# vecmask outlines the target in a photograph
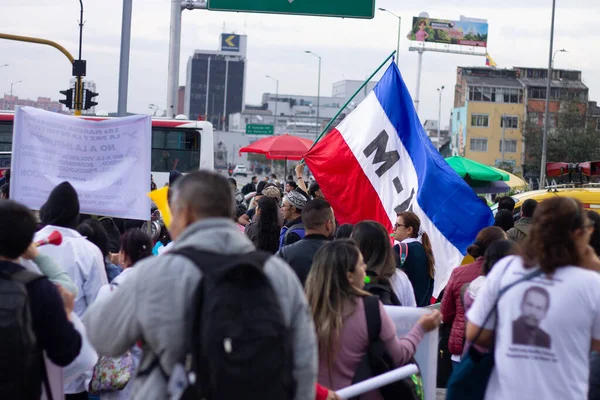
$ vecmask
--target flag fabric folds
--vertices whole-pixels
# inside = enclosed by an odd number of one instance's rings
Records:
[[[486,66],[494,68],[498,67],[497,66],[496,62],[493,60],[489,54],[490,53],[486,53]]]
[[[391,232],[398,213],[407,210],[415,212],[421,220],[423,230],[430,236],[436,261],[436,273],[434,296],[438,295],[448,281],[452,269],[460,265],[467,248],[474,240],[479,230],[493,224],[493,217],[490,210],[446,162],[433,145],[424,130],[415,111],[411,97],[396,65],[392,63],[373,91],[369,93],[363,102],[335,129],[314,146],[305,156],[305,161],[318,182],[325,196],[331,204],[340,223],[355,223],[365,220],[375,220],[381,223]]]

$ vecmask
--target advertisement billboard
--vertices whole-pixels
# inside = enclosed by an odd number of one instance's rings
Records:
[[[222,34],[221,37],[221,50],[224,51],[239,52],[240,50],[240,36],[235,34]]]
[[[487,22],[462,21],[417,17],[413,17],[413,23],[412,28],[407,37],[410,41],[449,44],[478,47],[487,47],[488,26]]]

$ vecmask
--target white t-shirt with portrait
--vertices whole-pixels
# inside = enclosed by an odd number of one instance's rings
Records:
[[[600,341],[600,274],[578,267],[569,266],[558,269],[550,280],[545,274],[517,284],[506,292],[499,301],[497,325],[495,315],[484,327],[495,331],[495,367],[488,384],[485,400],[524,399],[565,400],[588,399],[589,358],[592,338]],[[512,256],[499,261],[487,277],[483,287],[467,315],[469,321],[481,327],[488,313],[492,309],[501,289],[530,273],[533,269],[524,269],[522,258]]]

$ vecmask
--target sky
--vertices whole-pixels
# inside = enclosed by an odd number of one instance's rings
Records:
[[[322,57],[321,95],[330,96],[332,83],[345,79],[364,80],[397,46],[398,20],[388,13],[377,11],[374,20],[216,12],[204,10],[185,10],[183,16],[182,29],[180,85],[184,85],[187,60],[196,49],[217,50],[221,32],[248,34],[246,104],[260,104],[263,92],[274,92],[275,83],[264,76],[269,75],[279,79],[279,93],[317,95],[317,58],[303,52],[308,49]],[[399,68],[414,98],[417,76],[417,53],[408,50],[410,44],[406,37],[414,17],[424,10],[433,18],[457,19],[461,16],[487,19],[489,24],[488,51],[499,67],[526,66],[547,68],[552,0],[427,0],[425,10],[416,2],[397,0],[376,0],[376,6],[391,10],[402,18]],[[170,0],[134,0],[128,102],[128,112],[150,113],[149,103],[165,109],[169,38]],[[97,84],[99,110],[116,111],[117,105],[122,2],[116,0],[84,1],[83,59],[87,60],[87,76]],[[0,92],[9,93],[11,82],[23,81],[13,86],[13,93],[22,98],[50,97],[54,99],[62,98],[58,91],[68,88],[71,68],[66,57],[51,47],[0,39],[0,65],[10,64],[0,69]],[[600,100],[600,52],[596,51],[600,42],[600,32],[595,28],[600,9],[599,0],[557,0],[555,49],[565,49],[569,52],[556,54],[555,68],[582,70],[584,83],[589,87],[590,100]],[[79,1],[73,0],[0,0],[0,32],[48,39],[60,43],[76,57],[78,49]],[[445,86],[442,97],[442,126],[447,126],[453,104],[457,66],[485,66],[485,57],[426,52],[423,56],[420,120],[438,119],[438,88]]]

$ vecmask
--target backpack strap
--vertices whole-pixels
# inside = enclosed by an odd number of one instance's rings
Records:
[[[210,274],[216,272],[217,268],[214,267],[228,264],[236,260],[243,258],[245,264],[249,264],[254,265],[262,269],[271,254],[260,251],[255,251],[241,254],[225,255],[197,249],[193,247],[184,247],[182,248],[174,249],[167,254],[172,255],[179,255],[184,257],[191,261],[203,274]]]
[[[377,296],[363,296],[363,301],[367,325],[368,336],[369,338],[369,343],[375,342],[379,337],[381,329],[381,318],[379,308],[379,300]]]
[[[23,268],[11,273],[10,274],[11,279],[18,282],[22,283],[23,285],[27,285],[37,280],[41,279],[46,278],[45,275],[40,274]]]
[[[290,226],[286,231],[284,235],[284,241],[283,239],[284,244],[286,239],[287,240],[288,235],[294,231],[296,231],[300,229],[304,230],[304,224],[302,223],[298,223]]]

